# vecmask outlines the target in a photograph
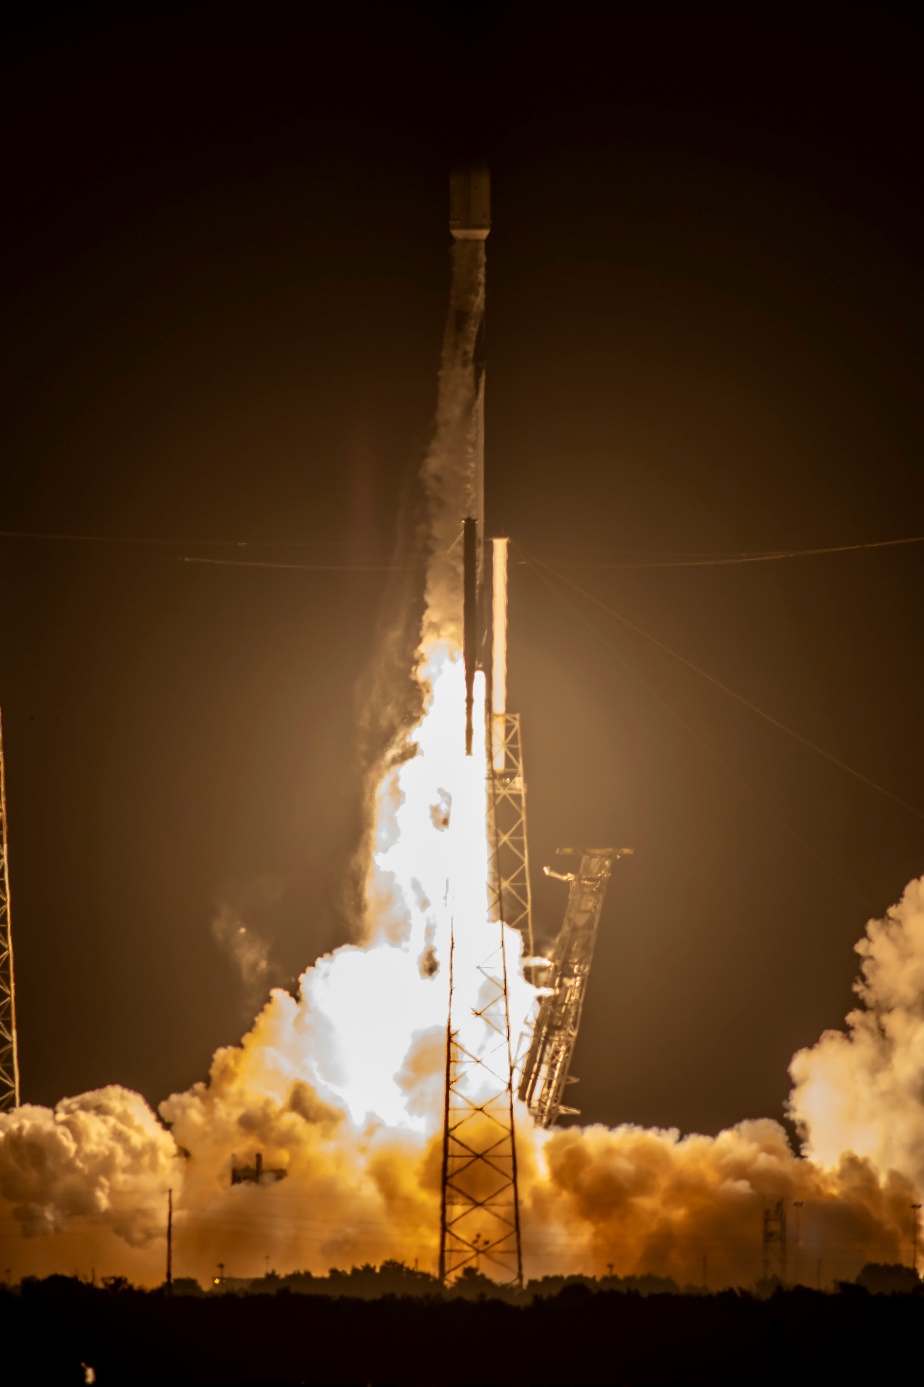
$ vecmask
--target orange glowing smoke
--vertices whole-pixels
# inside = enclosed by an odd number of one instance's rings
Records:
[[[424,709],[415,730],[389,751],[374,797],[363,945],[338,948],[305,970],[297,997],[275,990],[240,1044],[216,1052],[208,1080],[161,1103],[159,1120],[140,1096],[115,1086],[60,1102],[54,1111],[29,1105],[0,1117],[0,1261],[17,1275],[56,1271],[123,1275],[150,1285],[163,1280],[166,1190],[174,1189],[174,1272],[210,1282],[218,1261],[233,1275],[261,1275],[267,1257],[278,1272],[398,1259],[436,1270],[450,918],[466,921],[460,947],[482,956],[487,907],[486,769],[483,756],[463,757],[464,685],[461,657],[461,516],[482,516],[481,426],[484,382],[477,360],[484,296],[484,241],[454,241],[452,301],[444,343],[435,434],[421,473],[428,510],[426,604],[415,668]],[[868,927],[860,1008],[848,1018],[848,1034],[829,1033],[793,1061],[792,1111],[814,1160],[794,1157],[781,1127],[772,1121],[747,1122],[713,1138],[625,1127],[536,1131],[521,1104],[517,1114],[525,1272],[661,1273],[699,1283],[707,1257],[710,1285],[751,1284],[760,1270],[761,1211],[779,1198],[802,1205],[795,1259],[824,1256],[827,1275],[852,1275],[865,1260],[897,1261],[910,1240],[910,1205],[924,1184],[924,882],[917,882],[885,922]],[[536,999],[519,968],[520,936],[508,929],[506,946],[512,1032],[518,1035]],[[287,1170],[279,1184],[229,1183],[232,1160],[250,1162],[259,1150],[266,1168]],[[473,1016],[464,1041],[476,1049],[484,1042]],[[457,976],[464,989],[474,970],[460,966]]]
[[[368,882],[370,937],[364,947],[343,946],[305,970],[298,999],[275,990],[241,1045],[217,1051],[208,1080],[160,1105],[167,1131],[139,1096],[115,1086],[60,1103],[55,1111],[26,1106],[0,1119],[0,1176],[8,1263],[17,1270],[123,1272],[149,1284],[162,1280],[165,1192],[174,1188],[176,1272],[207,1280],[219,1260],[240,1275],[262,1273],[267,1255],[278,1271],[398,1259],[436,1268],[449,919],[454,907],[475,921],[486,917],[485,766],[462,755],[463,681],[459,652],[447,645],[434,648],[420,669],[428,690],[424,716],[413,737],[416,754],[388,772],[378,788],[375,851]],[[921,1116],[913,1097],[924,1059],[921,995],[912,980],[924,969],[924,884],[916,883],[885,923],[872,925],[864,945],[863,1008],[851,1015],[849,1034],[830,1034],[794,1060],[793,1107],[818,1161],[796,1158],[774,1121],[747,1122],[714,1138],[625,1127],[537,1131],[521,1105],[517,1112],[526,1272],[652,1272],[699,1283],[707,1256],[710,1285],[751,1284],[759,1273],[762,1208],[779,1198],[802,1203],[799,1254],[805,1276],[823,1256],[826,1276],[851,1274],[866,1260],[899,1261],[907,1245],[919,1166]],[[229,1185],[231,1158],[250,1159],[256,1150],[289,1178],[271,1186]],[[515,1031],[534,997],[518,969],[519,936],[508,941]]]

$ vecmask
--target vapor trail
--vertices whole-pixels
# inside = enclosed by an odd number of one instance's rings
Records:
[[[394,1258],[436,1267],[447,1006],[447,927],[463,893],[461,916],[477,930],[477,881],[457,867],[486,857],[484,771],[463,754],[465,683],[461,655],[461,557],[454,543],[464,516],[484,517],[481,436],[484,381],[480,358],[484,302],[484,241],[453,244],[453,289],[443,345],[435,428],[421,473],[425,504],[419,526],[420,549],[426,553],[426,603],[412,660],[417,697],[415,719],[399,725],[380,760],[366,880],[364,945],[344,945],[306,967],[295,995],[275,988],[240,1043],[216,1050],[207,1079],[165,1099],[157,1117],[141,1096],[114,1085],[45,1108],[28,1104],[0,1116],[0,1215],[23,1232],[8,1254],[18,1273],[95,1268],[155,1285],[163,1279],[165,1192],[174,1189],[175,1272],[208,1280],[220,1260],[231,1275],[261,1272],[268,1254],[278,1271],[326,1269]],[[714,1285],[751,1285],[759,1271],[761,1219],[768,1202],[800,1202],[805,1251],[841,1259],[837,1269],[846,1276],[868,1260],[898,1261],[907,1237],[908,1211],[924,1181],[924,1126],[919,1112],[924,1073],[924,881],[886,921],[869,925],[860,1008],[848,1018],[849,1035],[829,1034],[793,1062],[792,1112],[814,1161],[793,1154],[782,1125],[767,1119],[741,1123],[713,1137],[625,1125],[536,1129],[522,1104],[517,1111],[517,1146],[527,1275],[573,1272],[670,1275],[681,1283],[699,1280],[701,1248],[708,1245]],[[508,940],[511,1022],[516,1033],[537,997],[522,975],[517,937]],[[250,1166],[256,1153],[282,1178],[230,1182],[231,1167]],[[681,657],[673,656],[800,741],[809,743]],[[548,573],[607,610],[595,597],[543,564]]]

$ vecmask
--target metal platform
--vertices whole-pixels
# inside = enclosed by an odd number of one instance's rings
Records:
[[[621,856],[631,853],[631,849],[598,849],[566,850],[559,855],[580,859],[577,870],[563,873],[545,869],[547,875],[571,884],[563,925],[548,959],[533,961],[533,980],[542,995],[518,1091],[539,1127],[549,1127],[562,1115],[576,1114],[578,1110],[563,1103],[574,1046],[577,1038],[603,900],[614,862]]]

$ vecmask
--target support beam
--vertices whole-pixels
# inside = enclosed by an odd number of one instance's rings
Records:
[[[614,861],[632,850],[606,849],[568,850],[564,855],[579,858],[577,870],[563,873],[545,869],[547,875],[570,883],[569,896],[563,925],[549,958],[535,964],[534,980],[542,996],[519,1088],[519,1097],[525,1101],[538,1126],[549,1127],[561,1116],[579,1111],[562,1103],[576,1041],[604,896]]]

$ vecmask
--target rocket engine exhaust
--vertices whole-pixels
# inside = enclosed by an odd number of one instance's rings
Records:
[[[494,543],[490,718],[494,725],[490,757],[475,737],[485,698],[482,593],[484,251],[491,220],[486,169],[455,171],[451,179],[452,289],[442,352],[436,421],[421,475],[427,506],[426,603],[413,667],[423,709],[375,786],[375,827],[365,887],[363,943],[344,944],[305,968],[297,995],[275,988],[242,1041],[217,1050],[207,1079],[165,1099],[156,1115],[140,1095],[114,1085],[43,1107],[28,1102],[0,1115],[0,1229],[14,1277],[93,1267],[151,1285],[161,1282],[168,1190],[174,1190],[173,1235],[180,1274],[207,1279],[220,1258],[238,1275],[260,1268],[269,1252],[279,1272],[398,1260],[436,1268],[452,916],[457,910],[459,1010],[467,1035],[502,994],[468,962],[500,918],[508,928],[498,959],[509,972],[510,1023],[517,1034],[538,998],[525,973],[552,964],[515,925],[511,895],[487,918],[486,765],[516,781],[520,742],[505,741],[506,697],[506,541]],[[832,1031],[794,1060],[791,1108],[809,1158],[794,1155],[784,1128],[770,1120],[743,1122],[713,1137],[629,1126],[541,1128],[518,1106],[516,1131],[525,1274],[657,1274],[695,1282],[708,1245],[711,1287],[750,1285],[759,1274],[761,1212],[785,1199],[802,1210],[796,1252],[806,1267],[825,1257],[825,1284],[856,1273],[865,1260],[898,1261],[911,1245],[912,1214],[924,1190],[924,878],[883,921],[871,923],[862,946],[863,980],[846,1032]],[[252,1177],[227,1178],[233,1152],[258,1151]],[[472,1236],[475,1270],[486,1254]],[[465,978],[477,977],[477,992],[464,992]],[[458,869],[478,856],[479,871]]]

